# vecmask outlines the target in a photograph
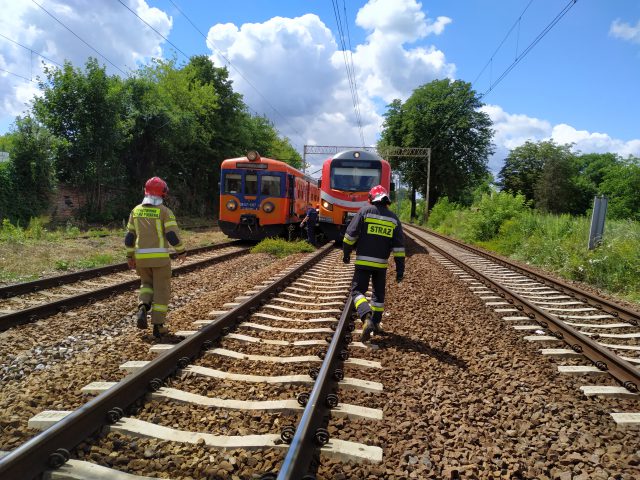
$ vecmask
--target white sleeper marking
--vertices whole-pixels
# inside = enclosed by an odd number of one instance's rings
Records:
[[[106,467],[88,462],[71,459],[61,467],[48,473],[47,479],[56,480],[151,480],[157,478],[131,474]]]
[[[281,357],[245,354],[222,348],[215,348],[206,351],[207,354],[214,354],[242,360],[267,362],[284,364],[289,363],[303,363],[308,362],[317,363],[323,361],[317,356],[303,356]],[[350,358],[343,363],[369,368],[381,369],[382,367],[380,363],[361,359]]]
[[[540,351],[542,355],[553,356],[562,358],[569,357],[578,357],[583,355],[570,349],[556,348],[558,349],[541,349]]]
[[[291,318],[274,315],[263,313],[256,313],[252,316],[264,319],[280,321],[300,323],[317,323],[336,322],[338,318],[332,317],[325,317],[309,319],[291,319]]]
[[[195,394],[177,389],[162,387],[158,391],[151,394],[151,398],[159,400],[171,400],[208,407],[236,410],[262,411],[279,412],[301,412],[305,409],[299,404],[297,400],[277,400],[251,401],[228,399],[222,399]],[[339,404],[337,407],[331,410],[332,416],[343,417],[354,419],[382,420],[383,416],[382,410],[360,406],[347,404]]]
[[[602,374],[607,373],[592,365],[558,365],[558,372],[560,373],[573,375],[592,374]]]
[[[547,341],[557,341],[559,340],[555,337],[546,335],[535,335],[531,336],[524,336],[523,339],[527,341],[533,342],[540,341],[538,342]]]
[[[329,328],[295,329],[297,328],[284,328],[274,327],[266,325],[249,322],[244,322],[239,325],[239,327],[257,330],[275,332],[299,333],[303,334],[320,333],[331,333],[334,331]]]
[[[620,412],[618,413],[610,413],[613,419],[619,427],[629,427],[633,426],[637,427],[640,426],[640,413],[634,412],[626,413]]]
[[[90,394],[95,393],[99,394],[107,390],[113,386],[117,385],[118,382],[92,382],[87,385],[81,389],[81,393]]]
[[[597,396],[617,398],[637,398],[640,396],[638,394],[630,392],[630,391],[623,387],[617,386],[602,386],[599,385],[595,386],[581,386],[580,388],[585,396],[589,397],[592,396]]]
[[[209,378],[251,383],[282,384],[313,384],[315,381],[308,375],[270,376],[264,376],[241,374],[231,373],[195,365],[189,365],[183,371],[183,373],[205,376]],[[341,388],[355,390],[359,390],[371,393],[379,393],[383,391],[383,386],[381,383],[346,377],[338,382]]]
[[[267,304],[262,308],[268,308],[280,311],[292,313],[296,313],[313,314],[313,315],[320,314],[341,313],[341,310],[333,308],[327,309],[313,310],[295,309],[281,306],[277,305]]]

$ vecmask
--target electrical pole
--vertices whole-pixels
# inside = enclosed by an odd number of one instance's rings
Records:
[[[425,203],[424,222],[426,227],[429,216],[429,209],[430,175],[431,152],[431,148],[427,148],[427,159],[428,163],[427,168],[427,183],[426,188]]]

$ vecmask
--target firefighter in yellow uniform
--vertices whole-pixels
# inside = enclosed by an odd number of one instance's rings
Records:
[[[178,262],[183,263],[186,256],[186,251],[179,237],[179,229],[173,212],[162,203],[168,192],[167,183],[158,177],[153,177],[146,182],[144,192],[145,196],[141,204],[135,207],[130,214],[125,241],[129,268],[136,270],[141,280],[141,287],[139,293],[139,307],[136,315],[138,328],[147,329],[147,314],[150,310],[154,337],[160,338],[169,332],[165,325],[170,297],[171,265],[169,243],[178,254]]]

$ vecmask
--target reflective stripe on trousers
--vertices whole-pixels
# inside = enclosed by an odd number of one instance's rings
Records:
[[[139,293],[140,303],[152,304],[151,315],[152,324],[165,324],[167,312],[170,299],[171,275],[171,265],[158,267],[137,267],[136,270],[141,279],[142,287]]]
[[[386,269],[364,269],[356,268],[353,277],[351,293],[358,316],[362,318],[366,313],[373,312],[372,319],[374,323],[380,323],[384,307],[386,276]],[[363,294],[367,291],[370,279],[372,283],[372,292],[371,303],[367,302]]]

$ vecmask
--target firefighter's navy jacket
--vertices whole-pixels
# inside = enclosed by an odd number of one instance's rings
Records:
[[[361,208],[348,225],[343,241],[343,247],[345,255],[349,255],[355,244],[356,251],[355,268],[386,269],[390,253],[393,252],[397,273],[401,278],[404,273],[405,259],[404,237],[401,224],[397,216],[384,205],[380,204],[373,204]]]

